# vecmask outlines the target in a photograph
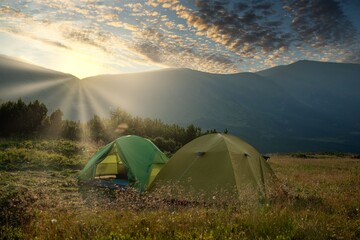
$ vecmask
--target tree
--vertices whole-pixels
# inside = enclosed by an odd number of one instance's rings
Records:
[[[50,116],[51,117],[46,117],[45,121],[43,122],[44,128],[44,132],[47,136],[56,138],[61,137],[61,136],[63,129],[63,113],[60,109],[56,109]]]
[[[191,124],[187,127],[186,131],[185,142],[183,142],[183,145],[202,135],[201,128],[197,127],[196,127],[192,124]]]
[[[152,141],[158,148],[164,152],[174,153],[175,152],[180,148],[179,144],[176,143],[174,139],[168,138],[170,139],[165,139],[164,137],[160,136],[159,137],[155,137]]]
[[[46,117],[47,111],[47,107],[42,103],[37,100],[34,102],[30,102],[28,105],[20,99],[16,102],[9,101],[0,105],[0,124],[1,126],[0,135],[7,136],[14,134],[17,135],[25,135],[32,134],[38,131],[42,126],[43,122]]]
[[[82,136],[82,129],[81,125],[79,121],[77,122],[73,121],[65,120],[62,125],[62,127],[61,136],[66,139],[73,140],[80,140]]]
[[[208,130],[203,134],[212,134],[217,133],[219,132],[215,129],[210,129],[212,130]]]
[[[123,124],[129,124],[130,120],[131,122],[132,117],[130,114],[123,110],[119,108],[116,108],[116,109],[110,112],[110,124],[115,128],[117,128],[118,125]]]
[[[47,114],[47,107],[42,103],[41,103],[37,100],[33,102],[30,102],[26,108],[23,117],[25,118],[22,120],[26,122],[25,128],[27,133],[29,133],[37,131],[41,128],[43,121],[46,118]]]
[[[109,140],[105,130],[106,130],[104,126],[103,122],[98,115],[94,115],[94,117],[90,120],[88,121],[87,125],[89,129],[90,133],[90,139],[96,142],[99,142],[100,140],[108,142],[107,141]]]

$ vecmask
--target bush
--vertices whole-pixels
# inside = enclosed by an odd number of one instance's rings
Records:
[[[152,140],[152,141],[160,150],[164,152],[175,153],[181,146],[180,144],[175,142],[175,140],[171,139],[166,139],[163,137],[157,137],[153,139]]]
[[[24,239],[21,228],[12,226],[10,225],[2,225],[4,226],[0,226],[0,239],[7,239],[11,240]]]
[[[31,192],[28,188],[17,186],[13,184],[8,184],[7,187],[0,189],[0,225],[16,226],[20,226],[29,222],[34,216],[34,212],[31,207],[36,200],[37,199],[36,195]],[[7,231],[12,230],[10,229],[6,229]]]
[[[33,149],[17,148],[8,148],[1,152],[0,153],[0,170],[14,171],[15,170],[42,170],[46,169],[51,170],[61,170],[65,168],[80,169],[82,165],[79,159],[70,158],[70,159],[62,155],[55,153],[49,153],[42,151]]]
[[[60,154],[64,156],[69,158],[74,156],[83,152],[83,148],[81,147],[76,143],[72,141],[62,140],[39,141],[33,141],[29,140],[27,141],[22,142],[17,146],[22,147],[28,149],[32,149],[37,150]]]

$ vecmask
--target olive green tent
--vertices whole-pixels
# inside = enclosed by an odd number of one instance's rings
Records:
[[[100,180],[104,183],[110,183],[122,185],[129,185],[143,192],[152,181],[160,170],[168,160],[165,154],[158,149],[150,140],[138,136],[130,135],[121,137],[110,143],[98,151],[88,162],[78,176],[79,181]]]
[[[263,195],[266,185],[272,182],[274,175],[269,165],[258,151],[242,140],[237,137],[226,134],[210,134],[199,137],[188,143],[176,152],[158,174],[149,189],[151,191],[161,190],[165,185],[176,190],[171,193],[173,198],[185,198],[191,195],[199,195],[200,193],[206,197],[212,196],[221,190],[230,190],[237,195],[246,188],[255,189],[256,194],[260,193]]]

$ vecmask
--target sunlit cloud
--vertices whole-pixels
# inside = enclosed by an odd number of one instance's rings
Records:
[[[247,1],[243,0],[215,1],[198,0],[194,1],[162,0],[132,1],[64,0],[65,1],[49,0],[17,1],[4,0],[0,4],[0,41],[5,42],[17,36],[17,40],[26,39],[40,44],[28,44],[27,50],[23,47],[7,49],[2,43],[0,53],[16,56],[24,56],[41,65],[47,65],[49,53],[60,60],[56,64],[54,59],[49,67],[72,73],[81,77],[104,73],[118,73],[150,70],[166,67],[185,67],[208,72],[229,73],[238,71],[261,70],[271,65],[284,64],[303,59],[349,62],[360,62],[359,10],[360,6],[351,1],[319,0],[285,0],[271,1],[267,0]],[[84,70],[75,70],[76,65]]]

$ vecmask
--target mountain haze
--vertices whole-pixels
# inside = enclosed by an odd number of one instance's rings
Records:
[[[360,94],[360,65],[306,61],[300,61],[289,65],[280,66],[256,73],[220,74],[213,74],[186,69],[169,69],[151,72],[113,75],[101,75],[83,79],[79,81],[73,76],[50,71],[47,78],[38,77],[23,79],[26,74],[15,77],[12,69],[0,64],[0,84],[2,92],[7,92],[7,98],[39,99],[51,107],[59,106],[62,110],[70,108],[65,114],[69,119],[88,118],[95,114],[106,116],[112,108],[119,107],[134,115],[161,119],[166,122],[186,125],[193,123],[205,129],[229,130],[233,134],[239,136],[263,152],[326,151],[360,152]],[[19,95],[10,93],[3,89],[8,88],[10,82],[12,87],[23,87],[30,82],[58,82],[62,79],[69,79],[52,90],[40,90],[29,94]],[[17,72],[26,71],[17,68]],[[14,76],[11,81],[7,76]],[[6,100],[1,93],[1,100]]]
[[[63,110],[64,104],[69,101],[66,99],[78,98],[77,93],[81,87],[79,79],[72,75],[48,69],[24,62],[8,56],[0,55],[0,101],[15,100],[20,98],[26,101],[40,100],[46,104],[50,111],[60,108]],[[77,104],[80,100],[76,99],[72,101],[72,105],[67,105],[66,116],[69,117],[77,117],[78,108]]]

